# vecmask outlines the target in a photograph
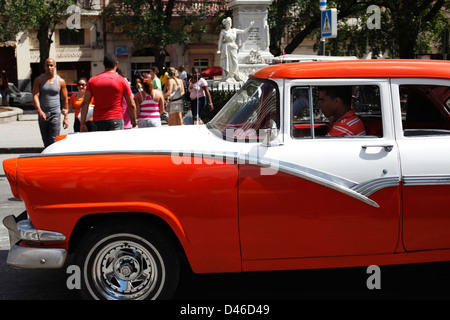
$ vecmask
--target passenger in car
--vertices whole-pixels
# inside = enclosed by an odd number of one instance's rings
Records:
[[[326,136],[365,136],[366,134],[365,127],[363,121],[355,114],[355,110],[351,108],[351,103],[352,91],[350,86],[330,86],[328,87],[319,87],[319,99],[318,106],[322,112],[329,120],[329,126],[330,128]]]

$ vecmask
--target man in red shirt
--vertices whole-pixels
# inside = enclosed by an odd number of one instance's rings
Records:
[[[352,96],[351,87],[347,86],[332,86],[328,87],[319,87],[319,103],[318,105],[324,115],[330,119],[330,129],[326,136],[362,136],[366,135],[365,126],[361,119],[355,115],[355,110],[351,109],[351,98]]]
[[[136,127],[136,106],[132,96],[131,88],[125,78],[116,73],[118,62],[116,58],[109,54],[104,56],[104,63],[105,71],[93,77],[88,81],[84,98],[81,108],[80,131],[87,132],[86,119],[89,103],[94,96],[95,104],[93,118],[97,131],[122,130],[124,127],[122,100],[124,96],[127,103],[132,125]]]

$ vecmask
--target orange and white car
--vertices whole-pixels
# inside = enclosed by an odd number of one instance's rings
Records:
[[[399,264],[450,260],[450,63],[441,61],[374,60],[297,63],[269,66],[255,73],[208,125],[199,125],[74,134],[48,147],[40,155],[6,159],[3,164],[13,195],[24,200],[26,211],[19,217],[7,217],[4,223],[10,231],[11,247],[6,263],[15,268],[59,268],[64,266],[67,255],[73,253],[82,273],[82,293],[90,299],[166,299],[172,296],[179,280],[180,260],[184,258],[195,273],[216,273]],[[352,108],[364,124],[366,136],[327,137],[328,121],[318,107],[318,89],[323,86],[334,87],[349,86],[352,91]]]

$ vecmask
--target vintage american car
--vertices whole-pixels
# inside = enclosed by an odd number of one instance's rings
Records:
[[[8,265],[17,268],[61,268],[71,253],[82,273],[82,292],[85,297],[96,299],[169,299],[176,289],[183,260],[196,273],[216,273],[401,264],[450,260],[450,63],[442,61],[382,60],[297,63],[267,66],[255,73],[208,124],[105,132],[71,134],[45,149],[41,154],[8,159],[2,163],[13,194],[24,201],[27,210],[18,217],[9,216],[3,221],[10,233],[11,248],[7,260]],[[348,86],[351,90],[351,106],[365,127],[365,135],[327,136],[328,120],[319,108],[319,88]]]

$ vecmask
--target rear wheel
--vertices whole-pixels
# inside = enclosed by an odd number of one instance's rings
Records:
[[[82,293],[85,298],[94,299],[125,300],[150,299],[170,299],[176,290],[179,278],[179,262],[175,251],[168,238],[159,230],[153,226],[121,226],[119,222],[92,229],[90,233],[84,238],[77,251],[77,263],[82,272]]]

